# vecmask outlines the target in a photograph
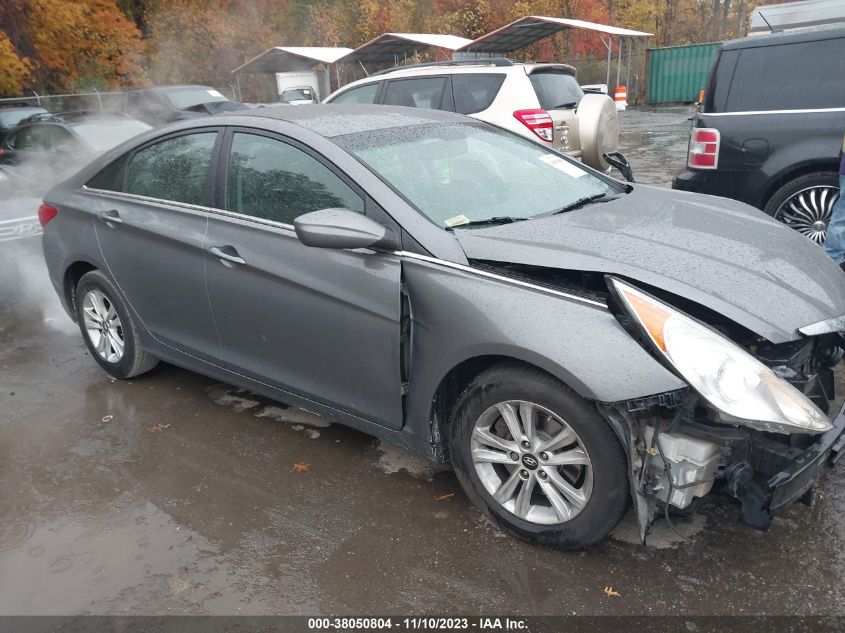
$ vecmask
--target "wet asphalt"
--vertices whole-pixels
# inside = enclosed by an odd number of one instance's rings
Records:
[[[634,521],[629,515],[607,542],[587,552],[563,553],[535,548],[504,535],[470,506],[449,469],[439,469],[371,437],[181,369],[162,365],[148,375],[126,382],[111,381],[90,358],[75,327],[61,309],[46,276],[37,238],[0,242],[0,614],[474,614],[845,614],[845,468],[826,475],[812,507],[794,506],[765,534],[737,524],[738,508],[722,499],[705,499],[696,518],[673,529],[658,523],[646,548],[638,543]],[[637,180],[665,185],[684,161],[689,113],[628,113],[622,117],[622,149],[631,157]]]

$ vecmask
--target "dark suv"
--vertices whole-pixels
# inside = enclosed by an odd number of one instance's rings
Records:
[[[675,176],[672,188],[730,197],[754,205],[817,242],[823,241],[832,208],[838,196],[839,150],[845,125],[845,26],[834,26],[747,38],[724,43],[713,69],[702,110],[694,117],[691,131],[687,167]]]

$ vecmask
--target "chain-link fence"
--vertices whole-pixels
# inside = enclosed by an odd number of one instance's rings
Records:
[[[95,110],[118,111],[123,109],[125,102],[126,92],[104,92],[92,91],[86,92],[61,94],[55,95],[41,95],[34,93],[30,96],[25,96],[0,99],[0,107],[11,105],[23,105],[41,107],[51,112],[63,112],[85,110]]]

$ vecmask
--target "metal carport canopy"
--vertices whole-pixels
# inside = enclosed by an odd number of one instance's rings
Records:
[[[575,19],[560,18],[544,16],[526,16],[480,37],[460,48],[457,52],[498,53],[502,54],[523,48],[560,31],[572,28],[596,32],[613,37],[628,37],[641,38],[650,37],[654,34]]]
[[[333,64],[353,51],[353,49],[344,47],[296,47],[281,46],[268,49],[232,71],[236,74],[242,72],[252,73],[273,72],[285,72],[305,70],[309,70],[319,63],[328,64]]]
[[[454,51],[473,42],[472,40],[454,35],[407,33],[385,33],[360,46],[339,61],[343,63],[362,63],[367,62],[376,63],[380,62],[395,63],[399,56],[415,53],[421,50],[431,48],[440,48]]]

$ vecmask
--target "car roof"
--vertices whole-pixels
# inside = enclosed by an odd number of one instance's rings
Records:
[[[328,138],[344,135],[398,127],[406,127],[437,123],[475,123],[474,119],[446,111],[397,106],[349,104],[312,104],[294,106],[284,105],[238,111],[226,114],[227,116],[275,119],[291,123]]]
[[[205,85],[193,84],[184,84],[182,85],[150,86],[148,87],[140,88],[129,91],[130,92],[158,91],[165,92],[188,89],[200,89],[205,90],[214,89],[213,87]]]
[[[138,121],[130,117],[118,114],[102,113],[81,113],[68,112],[31,120],[25,120],[21,122],[21,126],[26,125],[48,124],[68,126],[69,127],[99,121]]]
[[[756,35],[726,42],[722,46],[722,50],[731,50],[762,47],[776,45],[809,42],[840,37],[845,37],[845,25],[824,25],[826,26],[810,27],[773,33],[765,35]]]

